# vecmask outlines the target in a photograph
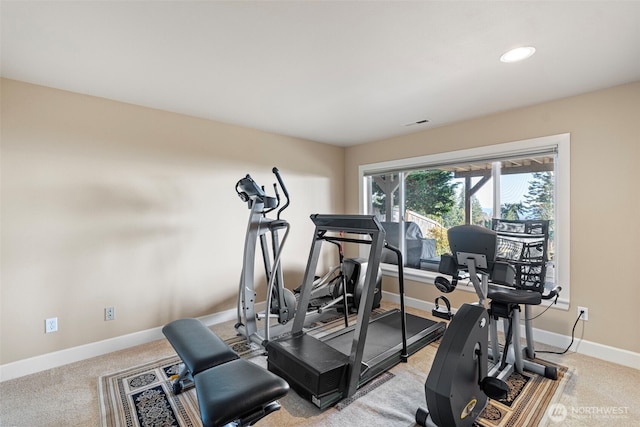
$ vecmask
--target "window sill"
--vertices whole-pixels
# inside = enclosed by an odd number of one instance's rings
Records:
[[[434,280],[439,274],[432,271],[413,269],[415,268],[404,268],[404,279],[427,284],[434,285]],[[563,298],[561,293],[561,296],[555,304],[553,304],[554,299],[548,300],[543,300],[539,306],[546,307],[551,304],[553,309],[558,309],[568,311],[569,309],[569,302],[568,298]],[[398,270],[397,265],[381,263],[380,265],[383,275],[390,277],[398,278]],[[464,292],[475,293],[473,286],[469,280],[459,280],[456,289]]]

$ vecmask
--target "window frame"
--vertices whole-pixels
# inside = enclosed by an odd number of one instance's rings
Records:
[[[570,133],[554,135],[441,153],[360,165],[358,169],[359,189],[359,212],[367,215],[369,196],[366,178],[370,175],[419,169],[438,166],[443,164],[471,162],[480,159],[489,159],[515,155],[524,155],[553,150],[557,153],[555,173],[555,208],[556,284],[562,287],[560,297],[554,307],[567,310],[569,307],[570,295],[570,161]],[[406,279],[432,285],[438,273],[406,267],[403,274]],[[381,264],[382,274],[393,277],[398,277],[397,265]],[[473,293],[471,286],[461,286],[459,288]]]

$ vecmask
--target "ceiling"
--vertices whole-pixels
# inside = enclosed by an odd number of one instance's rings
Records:
[[[640,80],[640,2],[444,1],[212,1],[208,2],[176,1],[1,1],[1,73],[3,77],[341,146],[370,142],[511,109]],[[499,58],[507,49],[525,45],[535,46],[538,52],[526,61],[510,64],[500,63]],[[426,119],[428,123],[405,126]]]

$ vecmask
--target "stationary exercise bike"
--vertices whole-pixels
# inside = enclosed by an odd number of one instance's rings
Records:
[[[495,232],[478,226],[470,225],[462,225],[448,230],[448,237],[452,255],[442,255],[439,267],[439,272],[453,277],[453,283],[440,275],[435,283],[439,290],[446,293],[454,289],[461,270],[467,270],[471,281],[479,299],[478,303],[462,305],[451,321],[443,337],[425,384],[427,408],[419,408],[416,413],[416,422],[422,426],[456,427],[471,426],[487,404],[489,398],[496,399],[505,398],[509,390],[508,386],[503,380],[488,375],[488,357],[490,350],[488,337],[490,317],[485,305],[488,292],[488,281],[490,277],[493,283],[512,284],[516,273],[512,266],[505,262],[496,261],[497,236]]]

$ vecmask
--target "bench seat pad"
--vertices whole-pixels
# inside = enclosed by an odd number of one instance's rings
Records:
[[[202,371],[238,358],[240,357],[220,338],[202,323],[200,320],[192,318],[185,318],[176,320],[164,326],[162,330],[164,334],[191,373],[195,375]]]
[[[520,289],[505,289],[490,287],[488,293],[488,298],[493,301],[503,303],[537,305],[541,304],[541,295],[539,292]]]
[[[250,414],[260,408],[286,395],[289,389],[288,383],[280,377],[257,365],[244,359],[238,359],[199,373],[194,377],[201,417],[204,427],[222,426]]]

